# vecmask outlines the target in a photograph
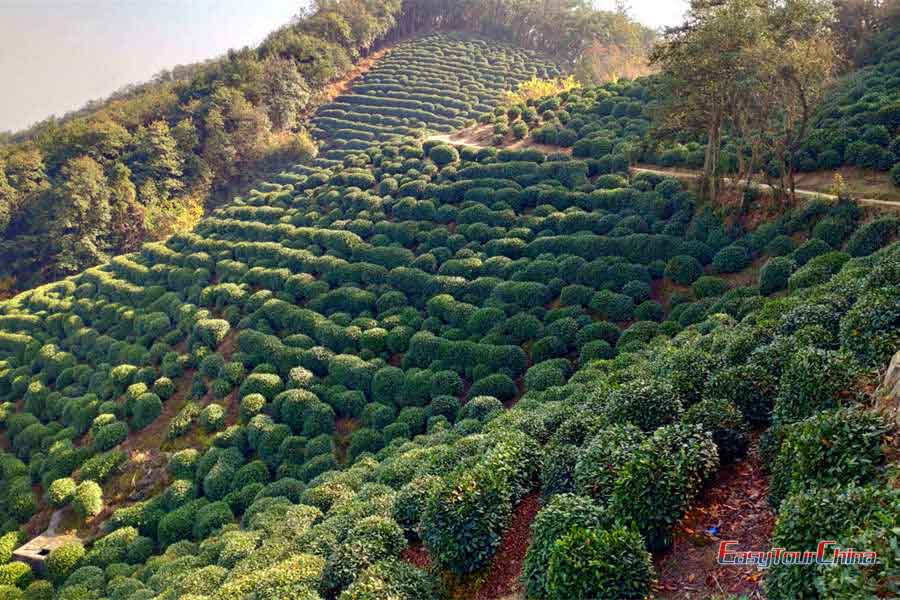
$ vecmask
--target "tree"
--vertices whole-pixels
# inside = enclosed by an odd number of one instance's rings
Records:
[[[165,197],[169,197],[182,189],[183,185],[180,179],[182,175],[183,159],[167,122],[162,120],[151,122],[147,127],[140,128],[135,135],[135,142],[129,157],[129,163],[138,185],[148,180],[153,180],[156,184],[158,190]]]
[[[106,258],[105,251],[109,248],[106,238],[112,218],[109,183],[100,165],[93,158],[82,156],[71,160],[64,165],[61,172],[61,182],[55,191],[54,215],[52,233],[58,272],[65,274],[76,272],[98,263]]]
[[[663,69],[661,97],[665,99],[660,106],[661,133],[691,131],[704,134],[707,141],[701,192],[706,199],[717,197],[719,175],[718,168],[722,134],[732,100],[738,93],[747,77],[744,50],[753,47],[762,35],[763,9],[756,3],[743,0],[692,0],[686,24],[667,30],[661,43],[656,46],[651,55],[651,63]]]
[[[266,60],[263,79],[263,100],[268,108],[268,117],[276,131],[290,130],[296,127],[299,113],[305,108],[311,96],[308,86],[293,62],[286,59],[272,57]]]
[[[116,249],[121,252],[130,252],[138,249],[145,233],[143,225],[144,221],[144,208],[138,203],[136,188],[131,179],[131,173],[127,166],[121,163],[115,163],[111,169],[109,179],[111,214],[111,229],[112,237],[111,242]]]

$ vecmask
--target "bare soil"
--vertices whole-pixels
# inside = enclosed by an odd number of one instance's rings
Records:
[[[770,546],[771,536],[775,521],[775,515],[768,502],[769,481],[763,470],[758,448],[758,439],[755,439],[746,458],[735,464],[725,466],[714,483],[702,496],[676,528],[674,545],[670,550],[655,559],[658,581],[655,598],[663,600],[693,600],[717,595],[738,594],[747,600],[764,599],[765,595],[762,585],[765,573],[753,567],[720,566],[717,561],[719,542],[725,540],[737,540],[734,550],[767,550]]]

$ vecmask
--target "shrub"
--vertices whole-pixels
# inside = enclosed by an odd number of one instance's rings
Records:
[[[60,508],[68,504],[72,500],[77,485],[73,479],[67,477],[54,480],[51,484],[48,490],[48,500],[53,507]]]
[[[730,290],[730,285],[726,280],[716,277],[704,276],[699,278],[693,283],[692,288],[693,293],[698,299],[711,298],[721,296]]]
[[[48,577],[54,582],[58,584],[63,582],[79,565],[85,554],[85,549],[81,542],[75,541],[71,541],[60,546],[51,551],[46,560],[46,565]]]
[[[532,538],[526,554],[523,569],[523,576],[528,596],[536,598],[549,598],[551,593],[547,584],[547,572],[549,560],[557,541],[575,528],[598,528],[607,525],[607,519],[604,510],[588,498],[571,494],[561,494],[552,497],[548,503],[539,511],[531,527]]]
[[[239,415],[242,422],[249,422],[252,417],[262,412],[266,404],[266,399],[261,394],[256,393],[252,394],[249,394],[241,399],[239,406]]]
[[[27,564],[20,562],[13,562],[4,565],[0,565],[0,586],[12,586],[20,589],[24,589],[30,584],[34,577],[32,570]]]
[[[199,453],[196,449],[190,448],[176,452],[171,456],[167,465],[167,470],[173,478],[177,479],[194,480],[196,466],[199,459]]]
[[[711,265],[716,273],[736,273],[746,268],[751,263],[751,256],[747,249],[742,245],[734,244],[724,248],[715,254]]]
[[[133,411],[132,425],[136,429],[143,429],[157,419],[162,411],[162,402],[159,396],[153,393],[145,393],[137,398]]]
[[[870,222],[860,227],[849,239],[846,246],[846,251],[852,256],[857,257],[869,255],[883,247],[896,236],[900,225],[900,219],[893,217],[884,217]]]
[[[240,388],[240,396],[242,399],[251,394],[259,394],[267,400],[271,401],[279,393],[283,390],[283,382],[279,376],[271,373],[251,373],[244,381]]]
[[[624,424],[631,423],[646,432],[651,432],[663,425],[674,422],[682,413],[682,404],[669,384],[658,378],[641,378],[624,384],[611,392],[603,409],[603,414],[612,423]]]
[[[802,420],[820,411],[838,407],[842,393],[848,389],[856,373],[856,368],[852,360],[846,354],[814,348],[804,347],[798,350],[788,361],[784,368],[774,408],[774,421],[779,424],[785,424]]]
[[[695,404],[687,410],[682,419],[684,423],[702,426],[703,430],[710,433],[718,449],[719,457],[722,464],[728,464],[745,455],[750,441],[750,433],[749,426],[740,411],[729,400],[715,399],[708,399]]]
[[[422,521],[422,537],[432,559],[441,567],[462,575],[469,573],[481,567],[494,555],[511,512],[511,490],[502,475],[485,468],[473,468],[443,479],[436,487],[428,502]]]
[[[759,278],[759,287],[761,295],[769,295],[787,288],[789,279],[796,268],[794,261],[785,257],[773,257],[767,261],[760,271]]]
[[[591,440],[577,462],[573,474],[574,489],[576,493],[593,499],[602,505],[606,503],[613,490],[620,468],[631,459],[645,437],[638,428],[630,424],[625,425],[616,425],[602,429]]]
[[[390,598],[398,600],[438,600],[438,583],[433,576],[401,560],[389,559],[377,563],[365,569],[347,589],[340,595],[340,600],[381,600],[385,598]]]
[[[72,501],[72,505],[78,515],[83,518],[95,516],[101,512],[103,508],[102,488],[96,482],[87,480],[79,484],[74,491]]]
[[[772,487],[769,497],[776,508],[788,494],[804,491],[816,487],[829,487],[834,485],[865,484],[876,476],[884,459],[882,448],[883,437],[887,430],[886,424],[880,416],[874,413],[853,408],[823,412],[789,427],[782,442],[772,470]]]
[[[199,540],[204,539],[225,525],[234,521],[234,516],[230,508],[227,503],[219,501],[207,504],[198,510],[194,518],[193,531],[194,539]]]
[[[20,544],[20,535],[18,531],[11,531],[0,536],[0,564],[5,564],[11,560],[13,552]]]
[[[157,394],[163,401],[167,400],[173,396],[175,392],[175,386],[171,379],[167,377],[160,377],[153,383],[153,393]]]
[[[220,319],[201,319],[196,322],[193,329],[194,336],[204,344],[212,349],[217,349],[230,331],[230,325],[228,321]]]
[[[633,299],[629,296],[612,292],[607,290],[603,290],[595,294],[592,298],[590,304],[590,308],[597,312],[604,318],[610,321],[624,321],[628,320],[633,316],[634,304]]]
[[[115,447],[126,439],[128,435],[128,426],[124,423],[120,421],[114,421],[102,426],[93,433],[93,442],[92,446],[95,452],[103,452]]]
[[[900,290],[894,285],[864,292],[840,321],[840,338],[841,346],[853,353],[857,360],[868,366],[879,365],[887,361],[900,345],[900,337],[897,324],[900,320]]]
[[[490,396],[478,396],[469,399],[460,411],[458,416],[460,420],[471,419],[486,422],[503,410],[503,405],[497,398]]]
[[[666,266],[665,275],[673,281],[681,285],[690,285],[703,275],[703,265],[695,258],[691,256],[681,255],[670,259]]]
[[[665,549],[672,544],[672,528],[681,517],[708,478],[713,474],[718,465],[717,451],[711,435],[694,426],[676,425],[661,428],[645,441],[629,461],[621,467],[609,504],[610,515],[627,523],[634,523],[647,542],[649,548],[654,551]]]
[[[649,596],[655,579],[651,558],[638,532],[621,527],[605,530],[578,527],[569,531],[554,544],[547,566],[547,585],[549,593],[546,597],[552,600],[588,600],[602,597],[609,598],[640,600]]]
[[[351,583],[363,570],[381,560],[398,556],[407,543],[402,530],[392,519],[372,515],[363,519],[349,530],[346,539],[328,558],[323,577],[323,586],[330,590],[341,590]]]
[[[459,161],[459,155],[455,148],[449,145],[441,144],[432,148],[429,154],[429,157],[437,166],[442,167]]]
[[[875,527],[880,523],[888,523],[900,513],[900,492],[879,486],[856,487],[852,486],[847,488],[820,488],[790,496],[782,502],[772,538],[772,547],[795,548],[815,548],[820,540],[837,540],[838,546],[846,548],[851,533]],[[818,598],[831,596],[821,596],[817,589],[817,575],[822,571],[802,565],[773,565],[765,581],[766,594],[771,598]],[[847,596],[849,598],[872,597],[868,594]],[[847,573],[844,569],[834,568],[829,570]],[[872,570],[865,568],[860,570],[870,574]]]
[[[200,425],[205,431],[210,432],[219,431],[223,429],[225,424],[225,411],[224,407],[218,404],[212,403],[202,409],[199,416],[199,421]]]
[[[470,397],[489,396],[496,398],[501,402],[506,402],[512,400],[518,393],[515,383],[509,376],[501,373],[496,373],[475,381],[471,387],[469,393]]]

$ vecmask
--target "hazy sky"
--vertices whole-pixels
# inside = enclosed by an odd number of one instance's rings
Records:
[[[270,31],[288,21],[307,0],[0,0],[0,108],[0,131],[22,129],[53,114],[60,115],[80,107],[88,100],[102,98],[127,84],[145,81],[163,69],[220,55],[230,48],[257,44]],[[680,23],[687,0],[630,0],[633,17],[653,27]],[[597,8],[612,8],[615,0],[596,0]]]
[[[305,2],[301,0],[0,0],[0,131],[21,129],[52,114],[61,115],[84,104],[88,100],[104,97],[126,84],[144,81],[163,69],[220,55],[230,48],[256,44],[269,32],[288,21]]]
[[[653,28],[676,25],[681,23],[688,4],[688,0],[628,0],[631,15],[637,20]],[[594,4],[598,9],[612,10],[616,4],[615,0],[595,0]]]

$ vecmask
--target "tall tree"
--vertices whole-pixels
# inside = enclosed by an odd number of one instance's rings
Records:
[[[281,58],[272,57],[266,60],[263,81],[263,100],[268,109],[268,115],[273,127],[277,131],[289,130],[296,127],[299,113],[308,105],[311,95],[308,87],[293,61]]]
[[[109,183],[100,164],[86,155],[71,160],[62,167],[61,182],[55,191],[54,217],[52,235],[56,261],[56,272],[63,274],[73,273],[102,261],[109,246],[106,238],[112,218]]]
[[[138,185],[147,180],[155,180],[158,190],[167,197],[176,193],[182,189],[183,185],[180,179],[182,175],[183,159],[167,122],[159,119],[138,130],[135,136],[135,143],[129,157],[129,165],[133,172]]]
[[[762,35],[763,9],[759,4],[742,0],[725,0],[721,2],[711,2],[707,0],[692,0],[686,24],[680,27],[668,30],[662,42],[655,47],[651,55],[651,63],[662,69],[661,92],[663,99],[659,114],[662,132],[691,131],[705,135],[707,143],[703,172],[702,195],[707,198],[717,197],[719,181],[719,159],[722,135],[732,100],[748,77],[745,51],[757,44]]]

